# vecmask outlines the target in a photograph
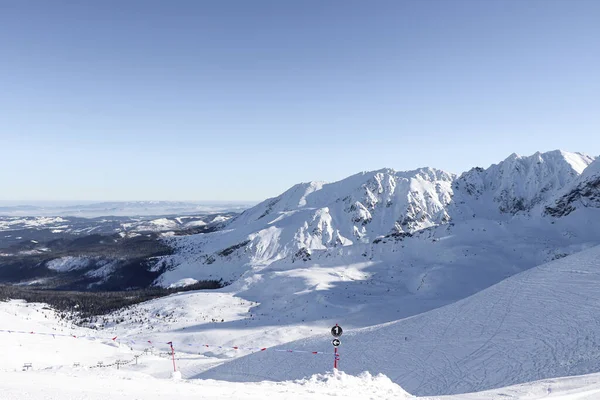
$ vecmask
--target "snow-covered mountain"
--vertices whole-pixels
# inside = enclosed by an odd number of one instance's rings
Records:
[[[478,219],[484,224],[503,222],[509,224],[506,229],[524,224],[549,224],[553,215],[558,216],[557,212],[548,212],[562,198],[569,199],[582,193],[593,206],[596,197],[590,197],[597,186],[596,174],[586,172],[594,159],[583,154],[560,151],[552,151],[524,157],[514,154],[487,169],[475,168],[459,176],[430,168],[401,172],[388,169],[358,174],[334,183],[313,182],[296,185],[279,196],[267,200],[245,211],[227,225],[226,230],[212,234],[171,239],[169,243],[177,249],[176,254],[162,260],[171,269],[162,278],[162,284],[171,284],[182,278],[220,277],[232,281],[254,268],[262,268],[275,262],[311,264],[311,260],[325,256],[332,258],[363,254],[373,261],[387,242],[401,240],[413,236],[441,235],[440,228],[462,229]],[[473,236],[471,242],[475,245],[480,236]],[[467,232],[465,238],[474,234]]]
[[[174,249],[173,254],[159,259],[151,269],[152,273],[161,275],[156,283],[163,285],[181,285],[203,279],[232,282],[266,268],[283,270],[299,266],[356,264],[366,261],[388,265],[402,260],[414,265],[430,265],[429,255],[457,240],[472,249],[469,254],[487,255],[502,264],[473,286],[464,287],[465,296],[494,283],[499,279],[531,267],[559,254],[570,254],[573,250],[570,246],[584,246],[595,243],[597,229],[577,222],[579,217],[569,216],[576,207],[583,208],[582,214],[598,206],[599,161],[580,153],[552,151],[524,157],[513,154],[505,160],[486,169],[475,168],[458,176],[431,168],[400,172],[389,169],[360,173],[334,183],[313,182],[298,184],[275,198],[267,199],[229,221],[218,232],[165,238],[166,244]],[[185,229],[187,233],[204,232],[195,225],[208,223],[203,218],[173,217],[104,217],[89,225],[90,220],[73,217],[0,217],[0,230],[6,231],[2,240],[13,245],[23,238],[23,232],[35,232],[34,242],[43,242],[64,234],[101,234],[105,232],[164,232]],[[166,207],[188,207],[189,203],[136,202],[113,204],[91,204],[92,209],[123,209],[154,210]],[[532,246],[518,261],[507,263],[515,254],[506,254],[506,247],[493,254],[483,250],[480,243],[505,237],[505,241],[518,247]],[[446,266],[442,271],[449,271],[459,265],[440,258],[434,264]],[[456,238],[441,245],[431,243],[449,237]],[[460,250],[448,247],[454,258]]]
[[[538,152],[531,156],[525,157],[513,154],[503,161],[486,169],[475,168],[461,175],[452,186],[459,195],[457,201],[461,204],[472,204],[476,210],[480,211],[486,208],[503,213],[513,214],[530,211],[535,207],[546,202],[567,185],[571,183],[592,163],[594,159],[581,153],[571,153],[557,150],[545,153]]]
[[[559,217],[567,215],[579,208],[600,208],[600,158],[587,167],[580,176],[569,184],[562,192],[555,201],[546,207],[546,213],[552,216]]]
[[[334,244],[336,238],[340,238],[340,242],[350,244],[355,240],[368,235],[393,232],[412,231],[447,222],[448,218],[445,209],[451,199],[451,183],[455,177],[451,174],[429,168],[423,168],[414,171],[398,172],[390,169],[358,174],[338,182],[332,183],[314,182],[296,185],[276,198],[269,199],[246,211],[232,223],[232,228],[257,222],[273,222],[273,215],[278,216],[299,211],[306,211],[312,223],[308,228],[317,229],[323,238],[321,245]]]

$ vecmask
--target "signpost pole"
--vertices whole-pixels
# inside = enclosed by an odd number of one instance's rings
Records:
[[[338,368],[338,349],[336,346],[334,349],[334,373],[337,372]]]
[[[334,374],[337,374],[338,370],[338,364],[339,358],[338,347],[341,343],[339,339],[338,338],[343,334],[343,330],[337,323],[335,326],[331,328],[331,333],[334,338],[332,342],[332,343],[334,347]]]

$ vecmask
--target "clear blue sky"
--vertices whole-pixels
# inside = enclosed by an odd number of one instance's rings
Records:
[[[276,195],[299,181],[336,180],[361,171],[389,167],[401,170],[431,166],[458,173],[473,166],[489,166],[513,153],[526,154],[558,148],[600,155],[600,0],[474,0],[366,1],[340,0],[264,1],[260,0],[168,1],[137,0],[95,1],[0,0],[0,200],[144,200],[257,200]]]

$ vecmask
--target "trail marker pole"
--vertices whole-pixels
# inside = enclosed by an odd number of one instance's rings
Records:
[[[171,342],[166,343],[169,344],[171,348],[172,358],[173,365],[174,371],[174,372],[178,371],[176,369],[176,366],[174,354],[174,350],[173,343]]]
[[[334,349],[334,372],[338,370],[338,349],[336,346]]]
[[[337,373],[338,369],[338,363],[339,359],[338,346],[340,346],[341,342],[339,338],[343,333],[343,329],[337,324],[331,329],[331,333],[334,338],[332,341],[332,345],[334,346],[334,373]]]

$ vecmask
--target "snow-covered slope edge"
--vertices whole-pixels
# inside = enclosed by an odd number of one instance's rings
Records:
[[[415,397],[407,393],[384,376],[373,376],[367,373],[355,377],[343,373],[316,375],[302,380],[283,382],[237,383],[208,380],[186,381],[152,379],[131,371],[105,370],[101,372],[82,371],[11,373],[4,373],[0,386],[4,400],[60,400],[71,399],[102,400],[127,400],[133,398],[142,398],[146,400],[160,400],[173,397],[173,393],[177,393],[177,399],[188,400],[201,398],[215,400],[242,398],[246,400],[262,400],[266,398],[297,400],[349,399],[354,400],[372,399],[383,400],[487,400],[498,399],[521,400],[539,400],[551,398],[553,400],[596,400],[600,392],[600,374],[539,381],[490,391],[453,396],[431,397]]]
[[[347,332],[342,338],[341,357],[341,369],[352,374],[367,370],[373,373],[383,373],[411,393],[419,395],[433,395],[459,393],[483,390],[546,378],[591,373],[600,370],[600,319],[597,313],[600,305],[600,245],[574,255],[539,266],[514,276],[459,302],[407,319],[374,327]],[[302,377],[330,369],[332,359],[319,357],[303,358],[301,362],[273,353],[258,353],[228,363],[208,371],[198,377],[243,381],[253,381],[265,379],[283,380]],[[316,349],[331,350],[330,337],[325,335],[298,341],[287,345],[297,349]]]

